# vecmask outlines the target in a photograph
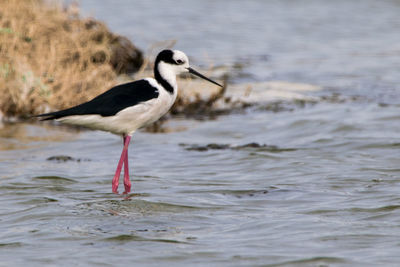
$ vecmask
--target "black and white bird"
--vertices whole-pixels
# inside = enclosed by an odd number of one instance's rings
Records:
[[[178,88],[176,79],[176,75],[187,72],[191,73],[217,85],[222,86],[218,83],[204,76],[193,69],[189,65],[189,59],[182,51],[176,50],[163,50],[156,57],[154,69],[154,78],[147,78],[119,85],[112,88],[89,101],[84,103],[64,110],[37,115],[39,117],[45,117],[41,120],[55,120],[63,123],[87,127],[93,129],[107,131],[122,136],[124,145],[112,183],[112,191],[118,194],[118,186],[122,165],[124,165],[124,185],[125,189],[124,194],[130,193],[131,187],[131,183],[129,178],[128,155],[128,147],[132,136],[135,131],[156,121],[169,110],[177,98]]]

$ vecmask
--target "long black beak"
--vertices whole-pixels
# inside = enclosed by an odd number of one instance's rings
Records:
[[[213,83],[221,87],[223,87],[223,86],[216,82],[206,77],[195,70],[189,67],[187,68],[189,72],[189,73],[193,74],[212,83]]]

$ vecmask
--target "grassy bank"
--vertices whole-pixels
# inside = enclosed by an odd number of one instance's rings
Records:
[[[40,0],[1,0],[0,5],[0,111],[4,117],[21,117],[51,110],[65,108],[86,101],[117,83],[117,74],[124,72],[131,72],[140,67],[142,59],[141,52],[134,47],[126,38],[112,34],[104,24],[91,18],[81,18],[76,7],[63,7],[59,4]]]

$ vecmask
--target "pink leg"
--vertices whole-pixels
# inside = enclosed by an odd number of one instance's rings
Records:
[[[124,184],[125,190],[123,194],[128,194],[131,190],[131,183],[129,177],[129,173],[128,156],[128,151],[126,151],[126,154],[124,162]],[[124,143],[126,143],[126,139],[129,137],[127,136],[128,137],[124,137]],[[131,138],[130,135],[129,138]],[[129,141],[128,142],[129,144]]]
[[[112,182],[112,192],[117,193],[118,193],[118,188],[120,175],[122,168],[123,163],[124,163],[128,148],[131,137],[130,136],[126,136],[125,140],[124,145],[119,162],[113,179]]]

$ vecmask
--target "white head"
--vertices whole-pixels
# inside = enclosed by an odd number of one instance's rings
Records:
[[[187,56],[182,51],[176,50],[163,50],[157,55],[155,63],[155,77],[158,81],[161,78],[167,81],[174,87],[176,86],[175,76],[182,73],[189,72],[193,74],[211,82],[217,85],[221,86],[221,85],[200,74],[189,66],[189,60]]]
[[[161,69],[168,69],[168,71],[173,71],[174,74],[177,75],[181,73],[188,72],[189,64],[189,60],[187,56],[181,51],[177,50],[162,50],[158,55],[155,62],[155,67],[158,67],[161,72]]]
[[[177,50],[173,50],[173,54],[172,58],[174,63],[172,65],[176,74],[184,73],[189,71],[189,60],[185,53],[184,53],[181,51]]]

